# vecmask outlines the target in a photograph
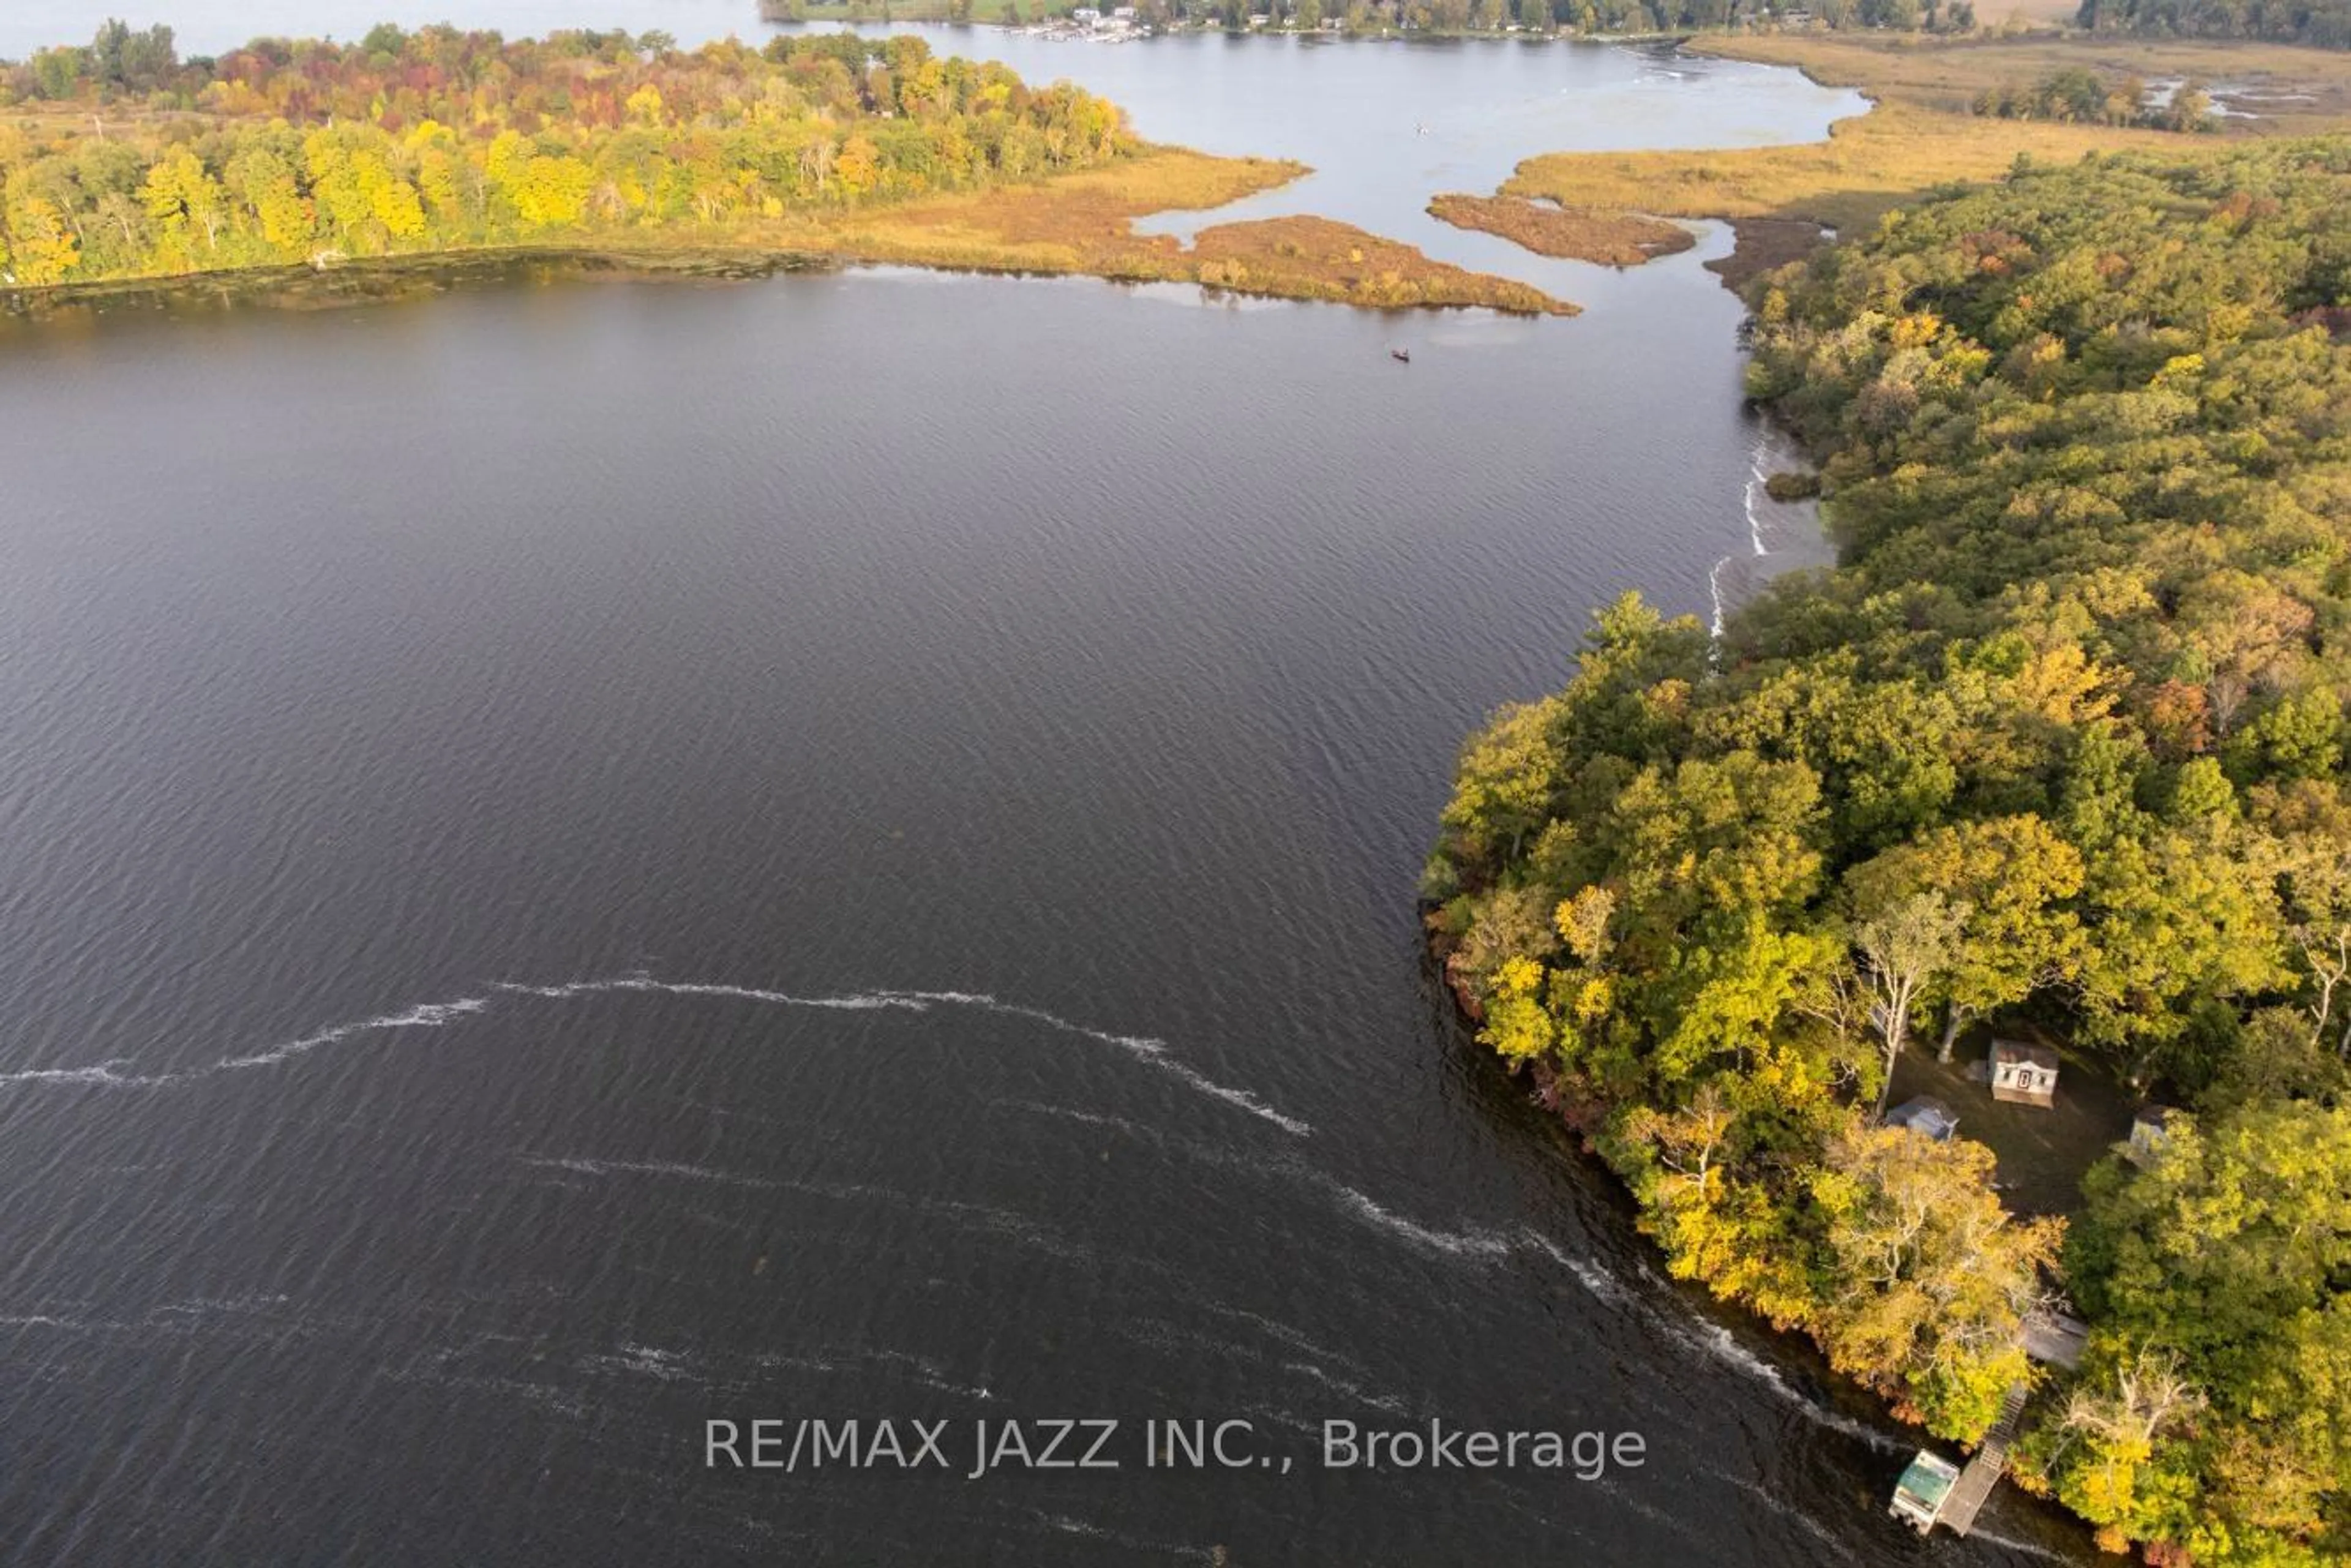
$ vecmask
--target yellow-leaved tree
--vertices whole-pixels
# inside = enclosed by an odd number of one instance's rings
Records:
[[[193,271],[211,263],[217,253],[219,237],[227,217],[225,192],[198,158],[183,146],[152,167],[140,191],[141,199],[154,225],[153,259],[156,270],[165,272]]]
[[[78,237],[60,209],[46,196],[11,193],[5,204],[6,224],[12,257],[10,275],[18,285],[32,287],[53,285],[64,281],[81,258]]]

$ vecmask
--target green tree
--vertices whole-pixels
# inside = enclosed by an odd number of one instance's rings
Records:
[[[1822,1327],[1833,1364],[1870,1375],[1899,1375],[1933,1432],[1971,1441],[1991,1425],[2009,1387],[2028,1378],[2030,1367],[2021,1344],[2022,1318],[2038,1298],[2040,1271],[2055,1260],[2063,1233],[2062,1221],[2014,1219],[1991,1191],[1991,1151],[1964,1139],[1938,1142],[1901,1129],[1851,1126],[1832,1140],[1811,1187],[1827,1227],[1830,1282]]]
[[[2080,854],[2037,815],[2030,814],[1946,824],[1857,866],[1846,875],[1857,905],[1884,908],[1910,890],[1928,891],[1941,898],[1953,915],[1952,939],[1935,977],[1947,1014],[1937,1057],[1949,1062],[1957,1035],[1968,1019],[2026,998],[2039,987],[2071,976],[2078,964],[2084,934],[2068,902],[2081,892],[2085,873]]]
[[[2113,1162],[2094,1173],[2066,1265],[2084,1303],[2099,1317],[2101,1354],[2085,1380],[2085,1398],[2109,1408],[2147,1403],[2125,1377],[2152,1354],[2179,1390],[2127,1445],[2091,1444],[2059,1450],[2053,1466],[2061,1495],[2088,1516],[2135,1539],[2167,1541],[2221,1562],[2264,1562],[2262,1552],[2327,1547],[2337,1526],[2328,1500],[2351,1477],[2351,1301],[2340,1285],[2351,1267],[2351,1109],[2292,1103],[2247,1105],[2204,1129],[2177,1122],[2145,1170]],[[2149,1485],[2117,1469],[2125,1465],[2192,1477],[2197,1484]],[[2179,1429],[2191,1410],[2200,1410],[2191,1431]]]

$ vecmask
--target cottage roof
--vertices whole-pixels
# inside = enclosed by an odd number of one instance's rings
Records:
[[[2023,1041],[1994,1039],[1991,1046],[1991,1061],[1994,1067],[2014,1064],[2028,1064],[2054,1071],[2060,1067],[2060,1059],[2054,1051],[2046,1047]]]
[[[1958,1117],[1949,1105],[1933,1096],[1917,1096],[1886,1113],[1884,1121],[1886,1125],[1917,1131],[1937,1140],[1948,1139],[1957,1130]]]

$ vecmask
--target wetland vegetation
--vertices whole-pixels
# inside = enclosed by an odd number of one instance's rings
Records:
[[[1381,306],[1471,305],[1555,314],[1570,308],[1525,285],[1472,273],[1343,225],[1296,219],[1210,229],[1192,246],[1132,230],[1133,217],[1173,208],[1218,206],[1303,172],[1294,162],[1205,156],[1143,142],[1113,103],[1066,82],[1035,89],[1001,65],[936,57],[919,37],[780,37],[759,50],[729,40],[683,52],[660,37],[575,32],[520,42],[445,27],[378,28],[356,44],[260,40],[214,60],[180,61],[168,32],[108,26],[88,47],[47,49],[8,73],[0,119],[0,283],[26,291],[359,260],[571,248],[668,267],[679,252],[792,262],[814,257],[1198,282],[1239,291]]]

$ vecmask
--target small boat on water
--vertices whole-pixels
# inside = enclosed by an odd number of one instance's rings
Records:
[[[1391,349],[1391,357],[1399,362],[1409,363],[1411,360],[1409,350],[1402,349]]]

